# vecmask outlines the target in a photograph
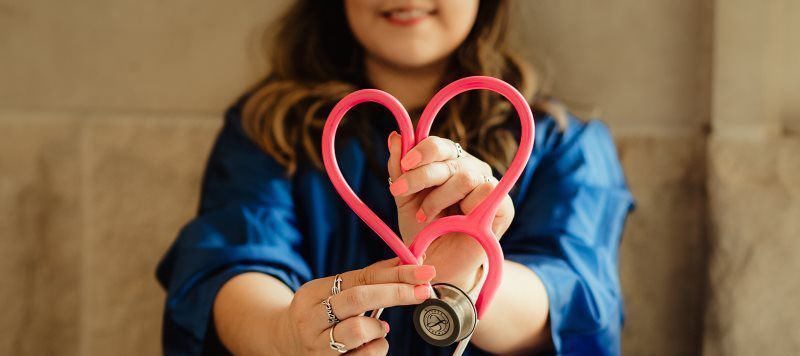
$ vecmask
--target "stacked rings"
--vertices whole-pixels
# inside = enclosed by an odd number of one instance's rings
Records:
[[[334,278],[333,286],[331,288],[331,295],[325,300],[321,303],[325,306],[328,318],[328,322],[333,326],[329,330],[329,348],[342,354],[348,352],[345,345],[342,343],[335,341],[333,334],[335,326],[340,322],[333,312],[330,300],[332,296],[341,292],[341,285],[342,279],[338,273]]]

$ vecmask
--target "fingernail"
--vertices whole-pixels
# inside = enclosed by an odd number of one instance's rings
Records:
[[[393,135],[397,134],[397,132],[396,131],[392,131],[389,135],[387,141],[387,146],[390,150],[391,148],[391,146],[392,140],[391,140]]]
[[[397,196],[404,193],[408,190],[408,184],[406,180],[401,178],[394,182],[390,185],[390,191],[393,196]]]
[[[388,333],[390,330],[390,325],[385,321],[380,321],[382,322],[384,327],[385,333]]]
[[[421,207],[417,212],[415,216],[418,223],[422,223],[422,222],[426,221],[427,217]]]
[[[401,166],[404,170],[408,170],[414,168],[421,160],[421,155],[422,154],[417,151],[410,151],[401,161]]]
[[[435,267],[431,265],[423,265],[418,267],[415,271],[415,276],[417,279],[424,280],[430,280],[435,276],[436,272]]]
[[[430,288],[426,285],[418,285],[414,287],[414,294],[416,299],[421,300],[425,300],[429,298],[430,296]]]

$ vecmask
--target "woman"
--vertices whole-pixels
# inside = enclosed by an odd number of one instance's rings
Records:
[[[228,353],[262,355],[337,355],[336,347],[350,354],[449,355],[453,349],[429,346],[412,330],[412,307],[429,297],[428,282],[447,282],[469,291],[480,275],[484,252],[467,236],[452,234],[437,240],[426,253],[422,266],[398,266],[389,249],[349,210],[322,171],[319,148],[321,128],[330,109],[343,96],[360,88],[379,88],[397,97],[416,119],[431,96],[447,82],[473,74],[498,77],[520,89],[533,105],[537,129],[535,148],[525,172],[499,210],[491,227],[500,239],[506,257],[502,286],[478,327],[466,354],[556,352],[560,354],[618,354],[623,309],[617,271],[617,252],[622,226],[632,204],[610,135],[601,123],[576,121],[537,91],[531,72],[505,45],[510,2],[489,0],[359,0],[327,1],[299,0],[291,6],[274,35],[271,74],[230,108],[206,168],[199,214],[182,231],[158,267],[158,278],[168,292],[164,318],[163,341],[166,354]],[[363,104],[351,112],[339,132],[339,161],[345,178],[362,199],[408,243],[428,223],[451,213],[468,213],[490,192],[516,152],[519,119],[500,96],[480,91],[459,95],[443,112],[430,137],[399,159],[400,137],[385,109]],[[387,307],[380,321],[359,315],[364,311]],[[331,295],[338,274],[341,292]]]

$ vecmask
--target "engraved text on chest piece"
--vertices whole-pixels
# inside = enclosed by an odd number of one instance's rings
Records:
[[[424,311],[423,316],[423,321],[426,331],[432,336],[438,339],[447,337],[451,333],[452,324],[449,316],[445,311],[440,308],[435,306],[431,306]]]

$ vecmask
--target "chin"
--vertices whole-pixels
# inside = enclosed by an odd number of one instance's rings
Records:
[[[403,50],[399,50],[386,53],[378,54],[379,59],[385,63],[397,68],[410,69],[421,69],[438,63],[447,58],[448,54],[446,53],[433,53],[425,51]]]
[[[439,63],[440,59],[418,58],[420,59],[406,58],[400,61],[392,61],[390,62],[394,67],[411,70],[418,69],[422,69],[438,63]]]

